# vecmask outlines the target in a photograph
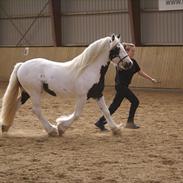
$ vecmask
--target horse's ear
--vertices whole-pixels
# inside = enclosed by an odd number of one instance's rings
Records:
[[[115,36],[114,32],[111,36],[113,42],[115,40]]]
[[[117,38],[120,39],[120,34],[119,35],[118,33]]]

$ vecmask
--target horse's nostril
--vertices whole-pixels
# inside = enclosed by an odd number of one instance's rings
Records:
[[[128,64],[129,68],[131,68],[133,64],[131,63],[133,62],[129,62]]]

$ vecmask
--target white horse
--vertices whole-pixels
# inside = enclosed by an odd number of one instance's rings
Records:
[[[30,97],[33,107],[33,113],[38,117],[47,133],[51,136],[62,135],[67,128],[71,125],[74,120],[78,119],[86,101],[90,98],[95,98],[111,129],[115,133],[121,128],[115,124],[112,119],[103,97],[104,81],[105,74],[108,68],[109,61],[111,61],[119,66],[127,69],[132,63],[125,50],[120,42],[119,36],[112,35],[111,37],[106,37],[98,40],[89,45],[81,54],[70,61],[62,63],[55,62],[40,58],[31,59],[23,63],[17,63],[10,77],[9,83],[2,101],[1,118],[1,124],[2,132],[7,132],[13,122],[16,112],[22,104],[24,104]],[[56,119],[57,126],[50,123],[42,114],[40,104],[42,90],[54,96],[68,93],[75,96],[77,100],[74,112],[68,116],[62,116]],[[19,90],[21,94],[18,98]]]

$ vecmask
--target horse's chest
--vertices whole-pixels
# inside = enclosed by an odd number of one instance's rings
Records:
[[[108,69],[109,65],[109,62],[106,66],[102,66],[100,70],[100,78],[98,83],[93,84],[93,85],[89,90],[87,94],[87,99],[91,98],[98,99],[103,96],[104,84],[105,79],[105,75]]]

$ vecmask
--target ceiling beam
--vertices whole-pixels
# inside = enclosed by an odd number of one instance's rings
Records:
[[[51,12],[51,16],[52,28],[52,32],[54,44],[54,46],[59,46],[63,45],[61,43],[61,9],[60,11],[61,7],[60,9],[61,5],[61,0],[49,0],[50,2],[49,1]]]
[[[142,45],[141,42],[141,34],[140,17],[140,0],[128,0],[128,9],[130,21],[131,31],[132,37],[132,41],[136,46],[140,46]]]

